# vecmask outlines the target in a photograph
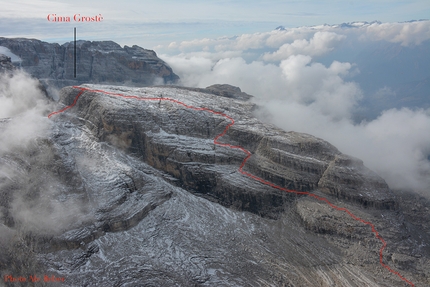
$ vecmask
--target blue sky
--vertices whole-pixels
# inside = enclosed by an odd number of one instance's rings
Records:
[[[252,0],[242,1],[214,0],[210,1],[190,0],[178,1],[170,0],[142,1],[138,0],[120,1],[95,0],[91,1],[75,0],[52,1],[48,0],[34,0],[8,1],[0,0],[0,36],[38,38],[46,41],[63,43],[72,39],[74,26],[78,28],[78,38],[88,40],[113,40],[122,45],[130,45],[135,44],[150,48],[176,41],[191,40],[205,37],[212,38],[268,31],[280,25],[287,27],[294,27],[325,24],[334,24],[355,21],[368,21],[397,22],[429,18],[430,12],[430,0],[404,1],[382,0],[348,1],[344,0],[320,1],[301,0],[297,1],[264,1]],[[77,13],[87,16],[102,14],[104,20],[100,23],[49,23],[46,18],[49,13],[72,17]]]

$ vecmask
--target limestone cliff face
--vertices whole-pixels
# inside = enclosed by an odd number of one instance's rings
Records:
[[[155,52],[151,50],[147,50],[135,45],[131,47],[126,46],[122,47],[113,41],[77,41],[77,71],[76,78],[74,78],[74,43],[70,42],[60,45],[56,43],[49,43],[34,39],[16,38],[0,38],[0,45],[8,48],[13,53],[22,59],[21,67],[33,76],[40,79],[49,84],[60,88],[69,85],[77,85],[83,83],[97,83],[126,84],[132,86],[146,86],[144,85],[175,83],[179,78],[165,62],[158,58]]]
[[[158,104],[142,101],[131,100],[124,104],[120,98],[116,101],[106,100],[107,96],[100,93],[85,92],[78,103],[78,116],[87,120],[87,126],[100,140],[110,142],[125,150],[138,156],[153,167],[166,172],[177,179],[181,185],[197,193],[208,196],[224,205],[264,215],[274,216],[282,210],[284,205],[296,197],[260,184],[236,171],[246,155],[242,151],[214,145],[213,139],[220,134],[228,123],[225,118],[206,112],[185,109],[180,105],[163,101]],[[237,120],[221,140],[226,143],[242,146],[254,155],[246,163],[244,170],[280,186],[301,191],[320,191],[362,206],[383,209],[396,209],[396,200],[383,179],[365,167],[361,161],[342,154],[331,144],[310,135],[284,131],[258,121],[252,117],[253,104],[176,88],[157,89],[140,92],[141,96],[157,94],[161,96],[189,101],[195,106],[211,107],[215,110],[225,112]],[[71,103],[77,92],[68,87],[63,93],[62,103]]]

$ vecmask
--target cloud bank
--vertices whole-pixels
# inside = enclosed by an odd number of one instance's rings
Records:
[[[317,56],[325,54],[330,51],[334,49],[334,46],[338,44],[346,36],[337,34],[332,32],[318,31],[313,36],[310,40],[302,39],[296,39],[292,44],[287,43],[282,45],[276,52],[272,53],[267,53],[262,57],[266,61],[280,61],[287,58],[292,55],[300,54],[313,56]]]
[[[352,61],[341,61],[335,59],[337,55],[341,58],[346,58],[342,54],[332,54],[331,59],[324,64],[318,61],[319,57],[332,51],[343,45],[357,45],[356,54],[360,52],[360,47],[365,47],[377,41],[396,43],[402,46],[417,46],[430,39],[428,35],[430,21],[407,23],[353,23],[347,27],[322,25],[317,27],[307,27],[273,31],[219,39],[206,39],[180,43],[170,48],[179,54],[161,56],[181,78],[183,85],[201,87],[225,83],[238,86],[244,91],[255,96],[254,101],[266,110],[259,115],[264,121],[269,121],[288,131],[292,130],[311,134],[329,141],[345,153],[362,159],[366,165],[382,176],[392,188],[426,190],[430,193],[430,109],[409,108],[391,109],[383,111],[376,119],[358,122],[353,121],[354,112],[360,109],[363,96],[363,87],[354,81],[354,76],[361,72]],[[387,93],[391,91],[389,87],[381,87],[379,91]]]
[[[429,21],[417,21],[419,22],[403,23],[375,23],[367,27],[366,28],[366,33],[365,37],[369,39],[378,40],[385,40],[394,43],[399,43],[404,46],[418,45],[425,41],[430,39],[430,28]]]
[[[321,25],[317,26],[280,29],[264,32],[227,37],[228,36],[221,37],[214,39],[207,38],[190,40],[178,42],[173,42],[165,46],[160,45],[157,48],[166,54],[176,54],[178,50],[183,53],[188,53],[198,51],[244,51],[255,49],[264,49],[270,52],[265,60],[280,60],[294,54],[301,54],[313,56],[320,55],[331,51],[337,47],[347,38],[357,38],[363,43],[367,41],[378,41],[382,40],[394,43],[399,43],[403,46],[411,46],[418,45],[430,39],[430,20],[401,23],[359,22],[346,23],[339,25]]]

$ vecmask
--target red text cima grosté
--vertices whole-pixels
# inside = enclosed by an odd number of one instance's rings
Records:
[[[103,19],[102,15],[100,14],[93,16],[81,16],[81,14],[76,14],[72,17],[66,16],[58,16],[55,14],[48,14],[47,16],[47,20],[51,22],[71,22],[72,20],[76,22],[101,22]]]

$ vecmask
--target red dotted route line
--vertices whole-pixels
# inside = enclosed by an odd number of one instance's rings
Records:
[[[243,168],[247,161],[252,156],[251,152],[242,147],[219,142],[218,139],[224,136],[230,128],[235,123],[234,119],[224,113],[215,111],[204,107],[195,107],[174,99],[166,97],[167,98],[156,97],[144,98],[136,96],[109,92],[101,90],[85,88],[77,86],[72,87],[80,91],[75,98],[72,104],[58,111],[53,112],[48,115],[48,119],[54,115],[59,114],[75,106],[78,100],[83,93],[87,91],[90,92],[102,93],[107,95],[129,99],[152,101],[169,101],[178,104],[187,108],[199,111],[205,111],[217,115],[219,115],[231,121],[230,122],[221,133],[214,138],[214,144],[234,149],[238,149],[242,151],[247,155],[242,162],[239,168],[239,172],[242,174],[271,187],[285,192],[309,196],[326,203],[334,209],[345,212],[347,214],[353,219],[371,227],[372,232],[374,233],[376,238],[382,242],[382,246],[379,252],[379,259],[381,265],[390,272],[398,276],[402,280],[411,286],[415,286],[412,282],[403,277],[400,273],[394,270],[387,265],[383,263],[383,252],[387,245],[386,241],[381,237],[373,224],[355,215],[346,208],[339,207],[333,204],[327,199],[308,192],[298,191],[285,188],[274,184],[243,170]]]

